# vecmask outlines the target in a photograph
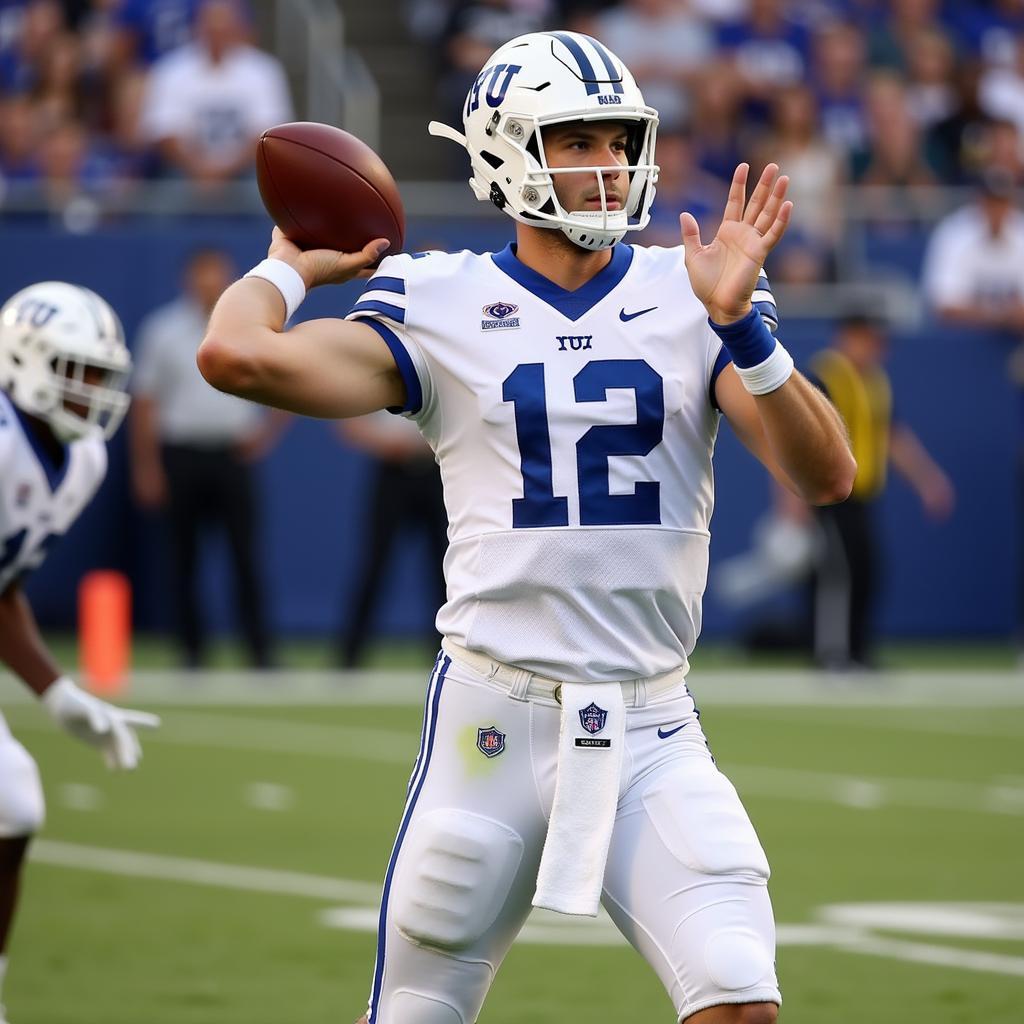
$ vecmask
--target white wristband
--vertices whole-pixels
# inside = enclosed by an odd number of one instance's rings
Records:
[[[303,278],[292,266],[281,260],[273,258],[266,258],[243,276],[263,279],[275,286],[283,298],[286,308],[285,320],[289,321],[304,299],[307,292]]]
[[[794,362],[792,357],[780,342],[776,341],[776,345],[769,357],[753,367],[743,368],[733,365],[748,392],[754,395],[764,395],[776,390],[784,384],[792,374],[794,369]]]

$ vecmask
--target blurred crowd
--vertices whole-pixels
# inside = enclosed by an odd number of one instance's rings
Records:
[[[42,195],[53,209],[78,208],[87,217],[89,196],[110,199],[151,178],[187,179],[201,192],[214,193],[220,183],[252,176],[255,142],[263,128],[291,119],[292,109],[284,70],[276,58],[254,46],[250,11],[241,0],[0,0],[0,197],[27,191]]]
[[[869,214],[894,208],[912,212],[916,194],[904,186],[966,185],[995,170],[1015,186],[1024,178],[1024,0],[445,0],[403,0],[410,35],[436,54],[439,104],[455,118],[470,83],[494,48],[519,33],[562,26],[599,37],[632,68],[648,102],[659,109],[661,181],[648,242],[677,241],[677,212],[687,208],[700,219],[718,217],[725,183],[739,160],[779,162],[790,176],[795,219],[774,264],[775,278],[792,283],[832,280],[844,224],[843,188],[861,184],[857,200]],[[151,179],[187,182],[193,194],[217,200],[221,183],[252,180],[254,145],[262,129],[293,117],[285,71],[276,58],[256,47],[248,0],[0,0],[0,206],[16,210],[19,190],[89,227],[90,197],[110,206]]]
[[[632,70],[648,102],[659,110],[659,197],[649,241],[678,241],[677,212],[682,209],[715,218],[721,209],[724,186],[740,159],[751,161],[754,171],[772,159],[789,174],[796,213],[783,250],[773,259],[775,277],[792,282],[828,280],[835,275],[835,249],[843,226],[840,190],[849,183],[862,185],[859,202],[885,209],[892,200],[885,187],[969,184],[996,167],[1017,184],[1024,178],[1024,0],[617,0],[408,0],[410,29],[431,41],[442,58],[438,72],[443,103],[454,113],[486,56],[502,42],[522,32],[563,26],[593,35],[613,50]]]

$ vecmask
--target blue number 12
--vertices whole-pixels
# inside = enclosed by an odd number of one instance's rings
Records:
[[[631,424],[596,424],[577,441],[577,468],[581,525],[639,525],[660,523],[660,484],[656,481],[637,481],[632,494],[610,494],[608,457],[615,455],[647,456],[662,440],[664,424],[663,378],[643,360],[600,360],[587,363],[573,379],[576,402],[607,401],[607,390],[617,388],[633,390],[636,403],[636,422]],[[503,400],[514,403],[516,427],[523,479],[523,497],[513,500],[513,528],[530,528],[568,525],[568,498],[556,496],[553,490],[551,448],[543,363],[520,364],[503,383]]]

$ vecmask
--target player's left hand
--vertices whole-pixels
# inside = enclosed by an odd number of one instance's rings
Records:
[[[690,213],[684,211],[680,219],[687,271],[695,294],[704,304],[714,323],[727,324],[743,318],[751,310],[751,298],[765,259],[781,238],[789,222],[793,204],[785,199],[789,178],[779,175],[779,166],[771,163],[765,168],[748,202],[745,197],[749,164],[741,163],[734,173],[722,222],[714,239],[707,245],[702,245],[698,224]]]
[[[142,756],[141,746],[135,731],[140,728],[153,729],[160,725],[160,717],[148,713],[119,708],[95,697],[80,688],[69,678],[63,677],[53,682],[42,694],[42,701],[54,719],[72,735],[100,749],[109,768],[130,770],[136,767]]]

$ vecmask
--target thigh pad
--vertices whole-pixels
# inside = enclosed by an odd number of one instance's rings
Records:
[[[390,899],[393,923],[400,932],[414,942],[444,951],[461,952],[483,936],[496,920],[511,890],[524,850],[523,838],[514,830],[501,822],[462,810],[444,808],[429,812],[413,822],[405,839]]]
[[[712,875],[750,875],[766,881],[770,874],[767,859],[754,829],[733,785],[708,758],[694,756],[683,759],[658,779],[643,793],[642,800],[650,820],[662,841],[675,858],[695,872]]]

